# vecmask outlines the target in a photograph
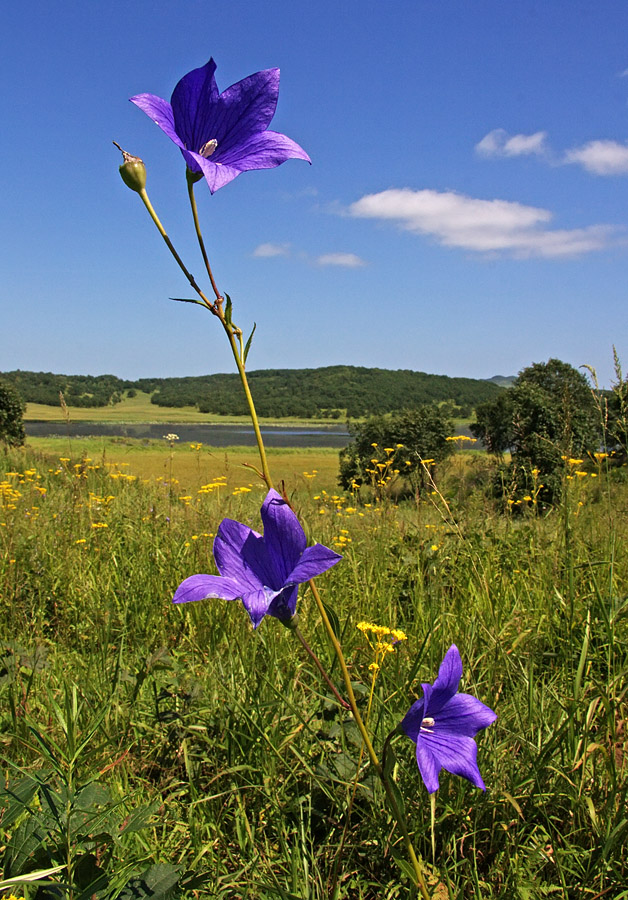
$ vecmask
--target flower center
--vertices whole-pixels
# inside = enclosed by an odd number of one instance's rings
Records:
[[[201,156],[208,158],[214,153],[218,145],[217,139],[212,139],[203,144],[199,151],[198,151]]]
[[[430,717],[425,717],[422,721],[420,726],[421,730],[424,730],[430,732],[434,728],[435,722],[434,718]]]

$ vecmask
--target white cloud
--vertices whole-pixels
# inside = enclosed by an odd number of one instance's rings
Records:
[[[627,77],[628,75],[628,68],[627,68],[618,73],[618,77]]]
[[[564,160],[565,163],[575,163],[580,165],[588,171],[597,175],[618,175],[628,173],[628,144],[624,144],[611,140],[594,140],[580,147],[575,148],[566,152]]]
[[[270,258],[280,256],[287,256],[290,252],[290,244],[262,243],[255,248],[252,255],[257,258]]]
[[[475,149],[478,154],[487,157],[511,157],[525,155],[544,155],[547,151],[546,143],[547,133],[543,130],[530,135],[519,134],[510,137],[504,129],[499,128],[491,131],[476,145]]]
[[[510,201],[478,199],[454,192],[440,192],[428,189],[416,190],[406,188],[388,190],[364,196],[349,207],[349,215],[356,217],[395,221],[405,230],[433,237],[444,246],[457,247],[485,254],[492,253],[520,257],[568,257],[603,249],[609,244],[615,231],[613,227],[598,225],[569,230],[551,230],[546,227],[553,217],[550,211]]]
[[[352,268],[360,267],[365,265],[365,261],[357,255],[352,253],[336,252],[319,255],[315,260],[317,265],[322,266],[334,266]]]

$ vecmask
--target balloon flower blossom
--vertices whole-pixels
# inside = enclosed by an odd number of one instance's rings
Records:
[[[485,787],[476,762],[477,748],[474,738],[478,731],[492,724],[498,718],[491,709],[471,695],[457,692],[462,673],[462,661],[456,645],[451,645],[440,666],[438,676],[433,684],[422,684],[423,698],[414,703],[401,723],[401,728],[416,744],[416,757],[421,776],[429,793],[433,793],[439,789],[439,771],[443,769],[467,779],[484,791]]]
[[[189,170],[200,178],[204,176],[212,193],[224,186],[244,171],[275,168],[291,157],[311,161],[306,152],[296,143],[285,135],[267,130],[275,112],[278,96],[280,72],[277,68],[257,72],[238,82],[220,94],[214,76],[216,65],[211,58],[207,64],[186,74],[175,87],[170,102],[147,92],[129,99],[147,114],[181,150]]]
[[[295,616],[298,586],[330,568],[343,557],[319,543],[307,548],[305,534],[296,516],[289,506],[275,490],[269,490],[261,509],[261,516],[264,527],[263,537],[248,526],[231,519],[224,519],[219,526],[213,547],[215,561],[220,575],[197,574],[186,579],[178,588],[173,599],[173,603],[182,603],[210,598],[219,598],[225,600],[241,600],[256,629],[265,615],[272,615],[286,624]]]

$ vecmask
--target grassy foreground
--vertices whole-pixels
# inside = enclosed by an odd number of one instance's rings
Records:
[[[184,576],[211,569],[211,538],[225,515],[258,526],[262,491],[251,476],[239,483],[219,467],[214,471],[209,453],[188,450],[191,472],[176,485],[160,456],[161,472],[142,467],[151,449],[129,449],[126,461],[107,451],[68,459],[60,446],[48,457],[30,448],[0,455],[1,721],[3,770],[10,787],[0,799],[4,879],[51,868],[50,880],[73,888],[40,888],[37,897],[157,897],[178,894],[226,898],[405,898],[413,894],[395,859],[404,855],[379,786],[363,763],[353,808],[346,817],[360,749],[359,737],[287,630],[270,618],[254,633],[240,604],[214,600],[173,608],[171,595]],[[457,643],[465,665],[462,687],[496,710],[499,721],[478,736],[478,760],[488,791],[442,772],[432,830],[429,799],[416,768],[413,744],[401,735],[388,758],[435,895],[444,898],[627,898],[628,688],[628,488],[618,472],[571,480],[563,506],[544,517],[498,515],[484,498],[487,460],[479,454],[464,467],[455,459],[437,494],[406,504],[360,504],[356,498],[339,496],[300,456],[290,474],[290,454],[279,452],[271,464],[286,471],[294,505],[310,539],[338,548],[346,558],[317,582],[344,642],[356,687],[366,707],[373,657],[356,625],[361,619],[402,629],[409,639],[389,655],[377,681],[370,724],[378,749],[434,675],[449,644]],[[336,678],[337,674],[308,592],[300,598],[301,628]],[[184,448],[175,448],[172,474],[183,471]],[[19,885],[21,895],[35,897],[36,885]],[[335,452],[315,451],[318,458],[336,462]]]

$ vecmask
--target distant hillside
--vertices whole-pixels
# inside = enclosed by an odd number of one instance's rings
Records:
[[[332,418],[353,417],[417,407],[425,403],[448,403],[448,415],[469,416],[476,405],[496,396],[502,389],[491,380],[456,378],[411,371],[345,366],[332,366],[313,369],[275,369],[251,371],[248,375],[259,415],[272,417],[293,416],[307,417],[328,416]],[[238,374],[220,374],[180,378],[148,378],[131,381],[119,379],[112,375],[94,376],[73,376],[18,371],[0,373],[1,378],[14,384],[25,401],[60,406],[59,392],[62,391],[67,405],[94,407],[117,403],[126,391],[140,390],[150,394],[152,403],[164,407],[196,406],[200,412],[230,415],[246,414],[247,410]]]
[[[513,375],[507,376],[496,375],[487,380],[496,384],[501,387],[511,387],[515,380],[517,376]]]

